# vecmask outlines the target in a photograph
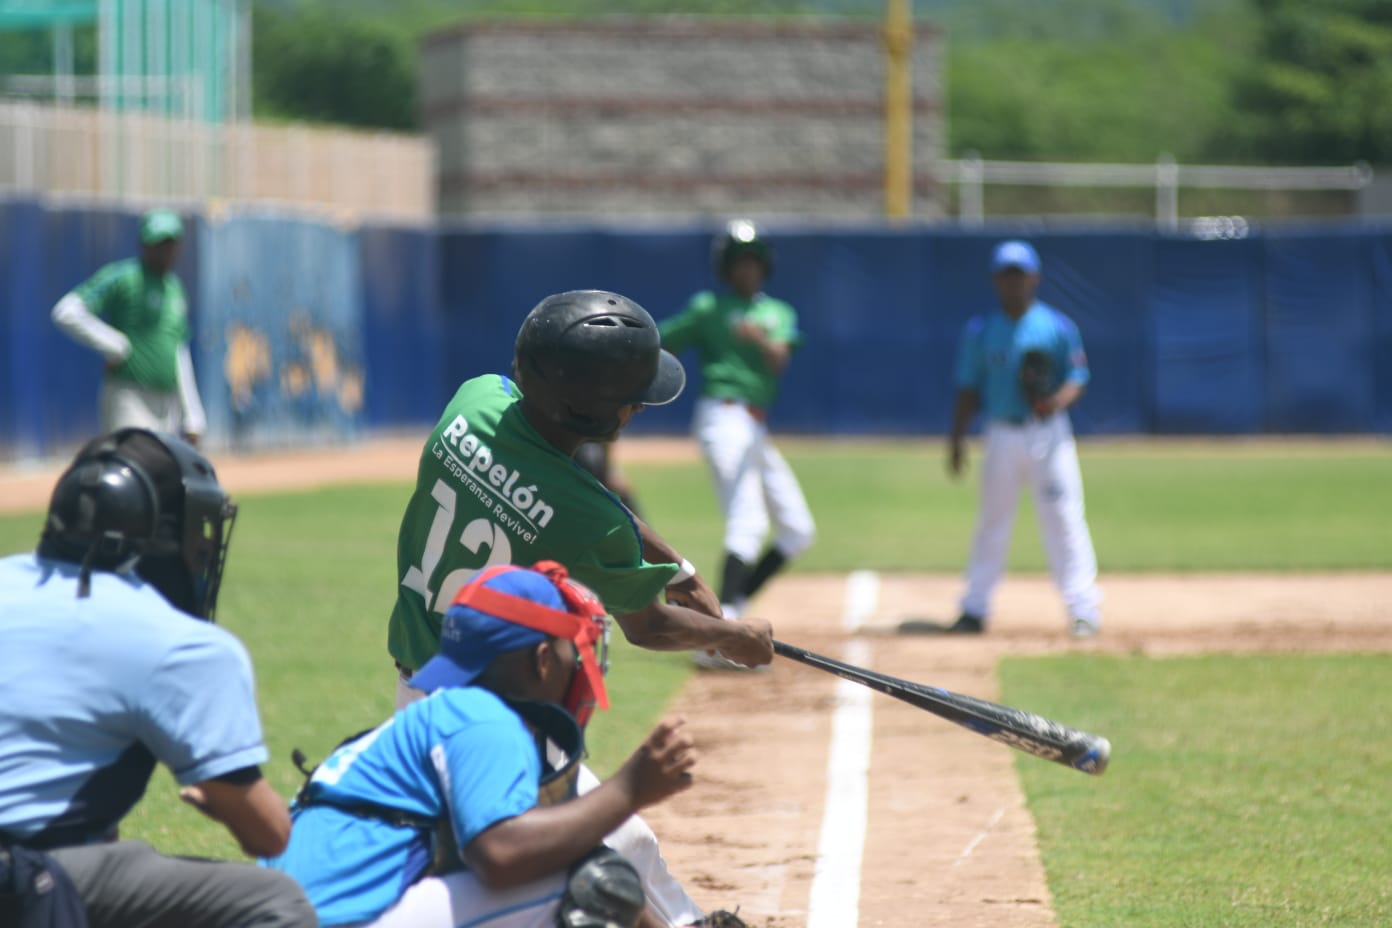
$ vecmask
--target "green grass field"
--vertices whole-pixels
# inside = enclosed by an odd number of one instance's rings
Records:
[[[1011,658],[1002,666],[1002,699],[1112,735],[1116,760],[1104,778],[1058,777],[1052,767],[1027,760],[1018,767],[1034,812],[1061,926],[1382,925],[1392,910],[1385,790],[1392,773],[1388,702],[1378,696],[1392,672],[1392,655],[1151,658],[1137,655]],[[288,755],[297,746],[316,760],[343,736],[383,718],[391,707],[393,674],[385,653],[385,620],[393,596],[395,530],[409,488],[404,483],[243,497],[219,617],[252,652],[272,758],[266,773],[286,796],[299,784]],[[1392,569],[1392,447],[1375,443],[1086,444],[1081,448],[1089,516],[1103,571]],[[788,454],[819,520],[819,539],[797,570],[843,572],[853,569],[959,571],[965,558],[975,506],[975,483],[947,480],[940,443],[798,442]],[[592,761],[601,772],[611,769],[662,710],[690,670],[685,658],[619,647],[609,685],[616,708],[592,726]],[[721,523],[701,464],[633,462],[626,467],[651,522],[710,574],[717,563]],[[178,804],[168,772],[160,772],[125,829],[171,852],[237,856],[223,830]],[[1027,502],[1017,527],[1011,570],[1039,571],[1043,559]],[[39,516],[0,516],[0,551],[31,548]]]

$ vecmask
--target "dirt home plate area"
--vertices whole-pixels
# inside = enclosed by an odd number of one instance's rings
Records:
[[[671,710],[686,717],[701,752],[696,787],[647,813],[671,869],[707,908],[740,908],[741,916],[758,928],[844,928],[848,926],[1038,928],[1056,925],[1029,814],[1012,767],[1016,752],[910,706],[792,661],[780,659],[763,673],[693,673]],[[877,671],[989,699],[998,699],[995,666],[1003,655],[1072,651],[1152,654],[1392,649],[1392,577],[1385,573],[1129,576],[1103,573],[1106,623],[1099,638],[1078,642],[1068,637],[1057,595],[1043,576],[1007,574],[989,633],[969,639],[894,635],[902,619],[950,619],[960,586],[957,576],[900,574],[790,575],[778,579],[756,604],[782,641]],[[344,449],[213,457],[223,483],[234,494],[358,480],[408,479],[414,473],[419,436]],[[0,476],[0,511],[43,507],[58,470],[46,465],[6,470]],[[634,440],[622,446],[626,460],[691,453],[687,441]],[[1114,754],[1106,777],[1126,777],[1127,758]],[[1058,766],[1059,777],[1084,776]]]

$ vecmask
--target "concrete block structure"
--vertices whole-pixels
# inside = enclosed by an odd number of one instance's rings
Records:
[[[421,49],[421,96],[426,129],[437,144],[439,211],[443,216],[723,216],[732,215],[874,218],[884,215],[886,57],[881,24],[871,20],[655,18],[578,21],[485,20],[466,23],[427,36]],[[912,48],[912,112],[913,212],[916,219],[942,215],[933,168],[945,150],[942,36],[925,23],[917,23]]]

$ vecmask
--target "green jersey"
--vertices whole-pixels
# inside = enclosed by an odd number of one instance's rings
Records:
[[[612,613],[634,612],[652,602],[678,570],[677,564],[653,564],[643,561],[641,537],[631,515],[593,476],[543,438],[521,413],[519,387],[505,376],[485,375],[462,383],[426,443],[420,460],[416,487],[402,519],[397,548],[399,586],[389,628],[389,651],[402,666],[415,671],[438,652],[442,616],[459,590],[477,572],[489,566],[509,564],[529,566],[540,560],[558,560],[575,579],[592,589]]]
[[[173,273],[155,274],[146,270],[135,257],[106,265],[74,291],[92,313],[125,335],[130,341],[130,355],[109,376],[154,390],[172,391],[178,388],[178,349],[189,340],[185,292],[179,279]]]
[[[695,295],[680,313],[659,323],[664,348],[676,354],[693,345],[698,351],[703,383],[702,395],[722,399],[732,399],[764,409],[771,405],[777,393],[778,373],[771,369],[758,346],[735,335],[733,326],[741,320],[751,321],[760,326],[772,341],[795,347],[801,342],[795,311],[788,303],[760,294],[748,300],[735,294],[704,291]]]

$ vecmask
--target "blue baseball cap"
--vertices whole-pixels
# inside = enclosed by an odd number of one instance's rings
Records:
[[[992,275],[1013,266],[1028,273],[1038,273],[1041,265],[1038,254],[1030,244],[1021,240],[1007,240],[997,245],[994,251],[991,264]]]
[[[157,209],[145,213],[142,217],[140,225],[140,240],[142,244],[152,245],[162,241],[181,238],[183,231],[182,221],[178,215],[171,210]]]
[[[410,687],[429,693],[445,687],[469,686],[499,655],[545,641],[548,636],[543,632],[465,605],[454,604],[444,614],[441,635],[441,652],[419,669],[409,682]],[[542,573],[520,567],[501,571],[483,581],[483,586],[496,592],[531,601],[553,610],[566,611],[566,605],[554,582]]]

